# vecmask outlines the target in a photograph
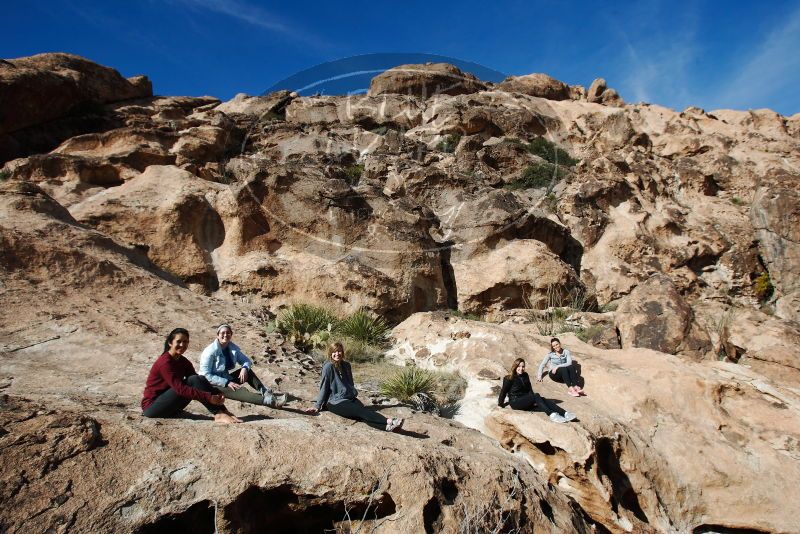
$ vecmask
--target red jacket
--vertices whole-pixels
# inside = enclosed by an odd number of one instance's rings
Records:
[[[155,400],[159,395],[171,388],[179,395],[186,398],[210,403],[211,394],[194,388],[185,383],[185,378],[197,374],[191,362],[185,356],[180,356],[176,359],[172,358],[169,353],[165,352],[157,358],[149,371],[141,403],[142,410],[146,410]]]

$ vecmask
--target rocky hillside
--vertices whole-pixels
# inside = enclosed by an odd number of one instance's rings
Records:
[[[195,530],[246,532],[310,521],[309,530],[341,526],[345,510],[368,510],[378,531],[463,531],[471,516],[482,518],[478,530],[499,526],[522,531],[799,532],[792,514],[800,443],[800,114],[785,118],[771,111],[683,110],[627,103],[600,78],[586,90],[538,73],[489,84],[446,64],[402,65],[375,77],[367,95],[302,97],[288,91],[231,99],[154,96],[146,77],[126,79],[114,70],[66,53],[0,61],[0,295],[3,461],[1,530],[156,531],[180,525]],[[298,301],[325,305],[343,313],[366,307],[396,325],[392,359],[459,371],[470,382],[458,424],[415,413],[406,436],[387,436],[322,415],[250,410],[248,424],[218,429],[201,418],[165,423],[143,420],[137,415],[141,385],[166,331],[184,325],[193,333],[191,352],[201,349],[221,319],[234,321],[243,346],[287,390],[312,399],[317,375],[303,355],[275,336],[262,337],[262,318]],[[582,417],[577,425],[556,427],[540,417],[492,408],[492,389],[515,356],[539,360],[551,331],[560,335],[581,361],[591,397],[564,401]],[[545,396],[564,399],[563,391],[546,382]]]

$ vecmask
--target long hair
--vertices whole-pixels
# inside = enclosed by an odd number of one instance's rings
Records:
[[[508,375],[507,378],[512,379],[514,378],[516,374],[516,370],[520,363],[525,363],[525,360],[521,358],[516,358],[518,359],[515,359],[513,364],[511,367]]]
[[[337,341],[330,344],[328,347],[327,355],[329,360],[333,365],[337,373],[341,374],[341,367],[340,362],[345,360],[345,355],[344,348],[342,343]],[[333,361],[331,357],[332,353],[337,350],[341,351],[342,356],[340,361]]]
[[[168,335],[165,340],[164,347],[164,352],[169,352],[169,347],[171,343],[178,334],[183,334],[189,337],[189,332],[184,328],[174,328]]]

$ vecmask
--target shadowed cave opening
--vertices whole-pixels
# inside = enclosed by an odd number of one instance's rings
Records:
[[[171,534],[175,532],[190,532],[198,534],[213,534],[217,526],[225,526],[228,530],[243,534],[253,534],[266,532],[301,533],[348,530],[351,525],[357,528],[363,517],[366,525],[396,513],[396,504],[388,493],[374,494],[371,501],[368,495],[357,501],[346,501],[299,493],[289,485],[282,485],[274,488],[266,489],[252,486],[243,492],[232,502],[223,508],[215,526],[214,504],[208,500],[198,502],[182,512],[164,515],[153,523],[144,525],[137,530],[136,534]]]
[[[600,475],[607,477],[612,487],[612,497],[611,502],[612,508],[616,513],[619,505],[632,512],[636,518],[645,523],[650,522],[642,509],[635,491],[628,476],[622,469],[612,441],[608,438],[599,438],[596,444],[597,467]]]

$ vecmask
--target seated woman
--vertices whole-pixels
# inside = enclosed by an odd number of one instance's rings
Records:
[[[508,375],[503,378],[503,383],[498,400],[498,405],[504,408],[507,395],[509,399],[509,405],[516,410],[530,410],[537,406],[541,408],[553,422],[562,423],[574,420],[576,415],[570,412],[561,410],[557,405],[533,392],[529,377],[525,370],[526,365],[523,359],[517,358],[514,362]]]
[[[200,363],[200,373],[213,385],[219,388],[226,398],[248,403],[279,408],[286,404],[287,395],[274,395],[272,391],[263,384],[252,370],[252,362],[242,351],[238,346],[231,341],[233,333],[231,327],[225,323],[218,327],[216,340],[206,347],[201,354]],[[250,391],[243,384],[249,384],[256,392]]]
[[[562,347],[558,338],[551,338],[551,352],[547,354],[540,364],[537,371],[537,379],[540,383],[544,379],[545,366],[549,366],[549,375],[552,380],[565,383],[568,387],[568,394],[577,397],[585,393],[578,383],[577,374],[574,367],[570,351]]]
[[[395,431],[401,428],[404,421],[400,418],[387,418],[376,412],[368,409],[357,399],[357,391],[354,384],[350,363],[344,360],[344,349],[342,343],[336,342],[329,346],[328,351],[329,361],[325,363],[322,369],[319,395],[316,404],[305,411],[309,413],[315,413],[320,411],[327,405],[328,410],[341,417],[363,421],[374,428],[389,431]]]
[[[141,403],[144,416],[152,418],[167,417],[175,415],[181,411],[193,400],[201,402],[214,416],[215,421],[219,423],[240,423],[241,420],[232,415],[224,406],[224,396],[203,377],[197,374],[191,362],[183,356],[189,345],[189,332],[182,328],[176,328],[167,336],[164,346],[164,351],[153,364],[148,375]]]

